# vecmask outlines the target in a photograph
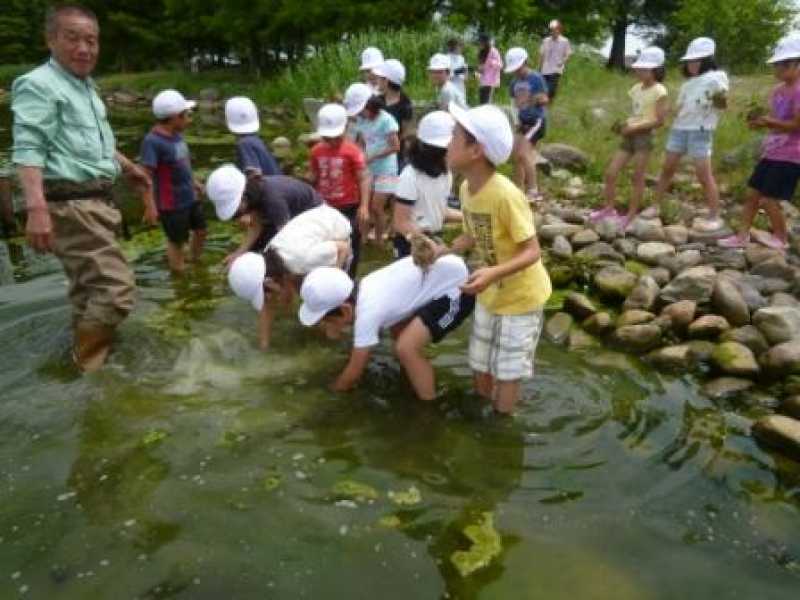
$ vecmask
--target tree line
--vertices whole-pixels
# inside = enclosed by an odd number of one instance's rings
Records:
[[[325,0],[317,3],[294,0],[137,0],[86,0],[83,4],[96,11],[102,27],[102,68],[109,70],[141,70],[186,65],[192,58],[215,62],[234,56],[250,73],[263,74],[300,59],[313,49],[365,30],[385,30],[429,25],[435,17],[458,31],[530,30],[532,42],[546,34],[548,21],[557,17],[566,24],[566,34],[575,42],[598,44],[610,36],[613,40],[609,67],[624,67],[625,32],[631,24],[653,28],[656,42],[678,54],[692,37],[708,34],[717,40],[720,54],[728,68],[743,70],[760,64],[772,44],[790,28],[795,15],[792,0],[573,0]],[[36,63],[46,55],[43,33],[43,18],[50,0],[5,0],[0,20],[0,64]]]

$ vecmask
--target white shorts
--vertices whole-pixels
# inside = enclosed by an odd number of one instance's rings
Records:
[[[519,315],[500,315],[492,314],[478,302],[475,307],[472,332],[469,345],[469,354],[470,366],[473,371],[490,374],[499,381],[515,381],[534,376],[534,356],[543,325],[543,311],[539,310]]]

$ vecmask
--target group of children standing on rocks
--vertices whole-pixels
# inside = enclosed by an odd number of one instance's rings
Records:
[[[436,398],[435,374],[424,348],[438,342],[473,314],[469,356],[476,391],[498,412],[511,413],[519,397],[521,381],[533,375],[533,361],[551,284],[541,258],[530,204],[539,200],[534,146],[546,133],[547,111],[571,50],[556,21],[541,53],[550,73],[534,71],[524,48],[510,48],[503,61],[488,36],[481,36],[479,77],[481,106],[468,109],[464,86],[468,70],[456,42],[431,58],[428,70],[438,93],[435,109],[419,120],[412,138],[413,105],[402,89],[407,72],[399,59],[385,59],[377,48],[366,48],[361,57],[362,81],[347,88],[342,102],[323,105],[317,116],[318,142],[310,149],[308,181],[284,176],[259,137],[258,110],[249,98],[230,98],[225,110],[228,127],[237,136],[235,165],[224,165],[210,174],[204,190],[222,221],[238,219],[247,229],[240,247],[225,259],[231,289],[257,311],[260,348],[270,348],[272,327],[281,306],[300,296],[299,320],[305,327],[317,326],[332,340],[352,325],[355,334],[349,361],[332,386],[340,392],[353,388],[361,378],[382,330],[392,333],[394,351],[419,399]],[[761,241],[772,248],[786,248],[786,229],[778,201],[791,199],[800,174],[800,37],[783,39],[771,60],[781,84],[771,93],[771,116],[752,115],[750,127],[769,129],[763,157],[753,175],[741,233],[718,241],[721,246],[746,246],[753,217],[762,206],[772,221],[773,235]],[[206,224],[197,197],[201,187],[192,177],[188,150],[182,136],[194,104],[172,89],[155,97],[152,107],[158,122],[142,143],[142,163],[152,171],[156,204],[168,242],[170,267],[183,268],[182,246],[191,237],[192,254],[201,252]],[[722,229],[718,192],[711,166],[713,133],[727,104],[728,78],[716,66],[714,41],[703,37],[692,42],[682,60],[686,81],[681,89],[656,198],[660,202],[683,155],[690,155],[708,200],[709,216],[694,225],[710,232]],[[625,231],[640,208],[654,131],[665,124],[669,111],[664,80],[664,52],[653,46],[643,51],[632,67],[639,82],[630,90],[633,113],[617,130],[623,140],[606,173],[605,205],[589,215],[594,222],[612,218]],[[381,245],[391,237],[396,261],[356,281],[361,244],[369,239]],[[628,163],[634,162],[634,185],[626,214],[615,211],[617,176]],[[509,91],[515,107],[514,126],[504,112],[490,103],[502,70],[512,75]],[[445,222],[462,222],[462,232],[448,247],[440,239]],[[514,183],[497,170],[514,157]],[[459,179],[460,210],[450,206],[455,179]],[[471,251],[477,266],[471,273],[459,256]]]

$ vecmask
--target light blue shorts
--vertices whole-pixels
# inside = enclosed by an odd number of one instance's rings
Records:
[[[710,158],[712,154],[713,144],[713,130],[687,130],[671,129],[666,148],[668,152],[683,155],[688,155],[693,159],[703,159]]]

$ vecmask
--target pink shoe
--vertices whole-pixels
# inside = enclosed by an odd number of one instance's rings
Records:
[[[788,247],[788,243],[778,238],[775,235],[771,234],[766,236],[759,240],[761,243],[769,248],[776,250],[780,252],[785,252]]]
[[[603,207],[603,208],[595,210],[590,213],[589,218],[592,222],[598,222],[610,217],[616,217],[618,212],[612,207]]]
[[[636,217],[637,216],[629,216],[627,213],[616,216],[616,222],[621,232],[625,233],[630,232],[633,228],[633,223]]]
[[[750,238],[749,234],[742,237],[737,234],[735,234],[730,236],[717,240],[717,245],[724,248],[743,248],[747,246],[750,242]]]

